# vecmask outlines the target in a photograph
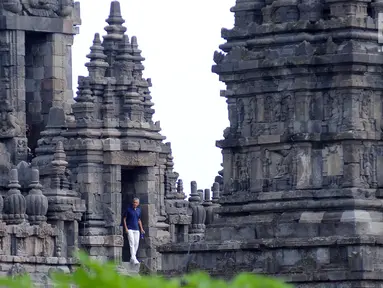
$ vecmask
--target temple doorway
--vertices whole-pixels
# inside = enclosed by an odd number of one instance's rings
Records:
[[[26,131],[28,142],[28,146],[31,150],[31,154],[34,154],[38,139],[40,138],[40,133],[44,130],[47,120],[49,108],[52,106],[52,91],[44,90],[47,85],[43,85],[47,81],[46,79],[53,68],[47,67],[44,63],[44,59],[50,56],[46,54],[52,44],[48,40],[48,34],[44,33],[30,32],[26,32],[25,37],[25,91]]]
[[[142,208],[142,204],[145,204],[145,200],[140,196],[146,191],[142,191],[144,187],[142,184],[143,176],[146,172],[146,167],[122,167],[121,172],[121,190],[122,196],[121,204],[122,218],[125,211],[131,204],[134,198],[136,197],[140,198],[141,210]],[[130,253],[128,237],[124,231],[124,244],[122,252],[122,262],[129,262],[131,257]],[[145,226],[144,219],[142,219],[144,227]],[[140,247],[142,248],[142,243],[140,243]]]

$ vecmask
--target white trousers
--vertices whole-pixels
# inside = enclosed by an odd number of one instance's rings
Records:
[[[133,260],[137,260],[136,256],[138,249],[139,245],[140,233],[138,230],[130,230],[129,228],[128,233],[128,238],[130,249],[131,259]]]

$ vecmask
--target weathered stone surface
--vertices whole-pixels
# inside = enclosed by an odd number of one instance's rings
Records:
[[[1,94],[0,105],[0,190],[8,192],[0,195],[0,211],[4,222],[0,222],[0,275],[29,273],[42,285],[48,285],[50,269],[61,269],[67,273],[73,263],[72,252],[79,248],[86,249],[95,259],[121,261],[120,273],[137,274],[139,270],[128,263],[128,244],[120,226],[122,212],[134,197],[141,198],[142,218],[146,232],[139,253],[145,271],[159,271],[171,275],[202,269],[219,276],[230,277],[241,270],[279,276],[299,287],[380,287],[383,224],[381,171],[383,167],[382,120],[382,59],[377,30],[378,14],[382,9],[379,1],[343,1],[339,0],[287,1],[238,0],[232,10],[235,14],[235,28],[221,30],[226,41],[215,54],[213,70],[228,87],[220,93],[227,99],[230,125],[224,132],[224,139],[217,142],[223,153],[223,168],[215,179],[212,189],[199,189],[195,180],[191,183],[189,200],[185,200],[184,184],[175,170],[170,143],[164,143],[159,122],[153,122],[154,106],[150,92],[151,80],[143,77],[143,60],[136,36],[127,37],[119,2],[113,0],[103,38],[96,34],[88,56],[88,76],[79,78],[77,96],[73,103],[71,87],[71,45],[79,23],[79,6],[71,1],[49,0],[46,5],[32,1],[2,1],[0,9]]]
[[[148,167],[152,166],[156,166],[157,162],[157,157],[156,153],[131,152],[125,151],[118,151],[114,152],[104,153],[104,163],[107,165],[117,165],[126,166],[139,167],[144,166]]]
[[[228,41],[220,47],[223,52],[215,52],[213,70],[228,87],[220,94],[227,98],[230,126],[224,132],[224,139],[216,143],[223,151],[223,170],[219,179],[222,188],[215,218],[211,216],[209,199],[205,199],[208,223],[204,234],[205,240],[196,244],[182,243],[167,244],[159,248],[163,258],[162,269],[165,274],[182,274],[189,265],[228,278],[241,271],[250,271],[282,277],[300,287],[378,287],[382,286],[380,255],[382,251],[380,240],[383,226],[381,208],[381,165],[382,81],[375,73],[382,70],[381,45],[378,41],[378,13],[382,11],[380,1],[276,1],[238,0],[232,10],[235,14],[235,26],[232,30],[222,29],[222,37]],[[184,259],[192,259],[185,267]],[[352,34],[356,26],[359,32]],[[342,33],[350,35],[346,40]]]
[[[5,271],[0,270],[1,276],[9,271],[13,275],[25,270],[41,285],[50,284],[49,272],[56,267],[69,273],[69,265],[73,264],[72,253],[79,248],[88,251],[91,256],[101,260],[129,261],[129,249],[121,227],[121,215],[134,196],[141,198],[142,218],[146,234],[140,245],[139,257],[148,271],[161,270],[161,257],[156,249],[161,245],[173,242],[181,243],[193,238],[203,238],[206,212],[201,199],[192,205],[187,201],[182,182],[175,171],[170,143],[164,143],[165,137],[160,134],[161,128],[159,122],[153,122],[154,106],[150,92],[151,80],[143,77],[143,60],[137,38],[126,35],[119,2],[112,1],[104,37],[96,33],[89,53],[88,76],[79,78],[77,96],[73,101],[72,83],[71,48],[80,21],[79,4],[69,0],[34,1],[30,0],[5,0],[0,3],[1,88],[0,111],[0,190],[5,191],[0,197],[0,213],[4,222],[0,222],[0,264],[17,263],[21,264]],[[123,263],[124,271],[138,273],[138,268]],[[194,229],[189,232],[189,224]]]

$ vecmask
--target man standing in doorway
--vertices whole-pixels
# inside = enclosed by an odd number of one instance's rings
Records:
[[[139,264],[139,261],[137,259],[136,254],[138,250],[140,237],[140,233],[144,234],[145,232],[142,225],[141,218],[141,209],[137,206],[139,206],[139,198],[134,198],[131,206],[127,208],[126,212],[124,213],[123,222],[124,228],[128,238],[130,249],[131,258],[131,262],[135,264]]]

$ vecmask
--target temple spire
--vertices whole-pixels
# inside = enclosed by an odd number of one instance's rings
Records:
[[[105,75],[106,70],[109,66],[109,65],[106,61],[107,57],[104,53],[104,48],[102,45],[99,33],[96,33],[94,37],[93,44],[90,48],[91,53],[86,56],[86,57],[91,60],[85,65],[88,69],[89,73],[89,76],[95,78],[104,77]]]
[[[120,3],[117,1],[112,1],[111,3],[110,10],[110,14],[107,20],[105,21],[109,24],[105,28],[105,32],[106,30],[107,34],[104,38],[105,39],[112,38],[117,39],[121,39],[127,29],[122,25],[126,22],[125,21],[122,17]]]
[[[119,43],[118,52],[116,58],[116,62],[115,66],[116,74],[115,72],[116,77],[120,82],[125,79],[125,80],[130,81],[132,78],[132,74],[134,69],[134,65],[132,53],[133,52],[131,44],[128,35],[124,35],[121,42]]]
[[[125,21],[122,17],[120,3],[117,1],[112,1],[111,4],[110,9],[110,13],[108,19],[106,19],[106,22],[110,25],[121,25],[126,22]]]
[[[145,59],[145,58],[141,56],[141,52],[142,52],[138,47],[138,43],[136,35],[131,38],[131,43],[133,59],[134,63],[134,70],[135,78],[141,80],[143,73],[142,73],[145,68],[144,67],[142,63]]]

